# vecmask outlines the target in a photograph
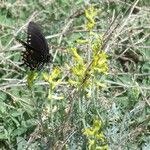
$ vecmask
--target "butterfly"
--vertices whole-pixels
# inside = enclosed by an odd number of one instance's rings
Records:
[[[52,57],[49,53],[49,50],[47,41],[44,36],[40,28],[37,24],[33,22],[29,22],[28,26],[27,35],[27,41],[25,42],[19,39],[16,39],[25,47],[25,51],[22,52],[22,57],[23,63],[20,65],[25,65],[31,69],[29,70],[41,70],[46,63],[50,62]]]

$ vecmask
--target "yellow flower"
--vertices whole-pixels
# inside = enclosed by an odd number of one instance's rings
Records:
[[[71,48],[72,52],[73,52],[73,56],[74,56],[76,62],[83,64],[83,58],[77,53],[77,49],[75,48]]]
[[[100,73],[106,74],[108,70],[107,57],[108,57],[106,53],[105,52],[101,52],[101,53],[94,56],[94,60],[92,66],[92,67],[94,70],[99,72]]]
[[[95,27],[95,22],[91,22],[93,23],[89,22],[86,24],[86,28],[89,30],[93,29],[94,25]]]
[[[88,147],[89,150],[94,150],[95,144],[95,140],[89,139],[88,142],[89,146]]]
[[[95,22],[94,18],[97,14],[97,10],[92,6],[88,7],[85,11],[85,15],[88,21],[86,25],[86,27],[88,30],[92,30],[96,23]]]
[[[93,136],[94,135],[94,131],[92,129],[86,128],[83,133],[84,135],[89,136]]]
[[[104,142],[106,142],[106,139],[102,131],[101,130],[101,125],[102,127],[101,122],[101,120],[95,119],[91,128],[88,128],[84,129],[84,130],[83,134],[87,136],[88,140],[88,146],[89,150],[108,150],[108,146],[106,143],[104,146]]]
[[[60,75],[61,73],[59,69],[60,68],[55,68],[51,74],[52,75],[49,75],[45,73],[43,73],[43,79],[49,83],[50,87],[48,95],[49,100],[50,99],[54,99],[58,100],[63,99],[63,98],[64,97],[60,96],[53,95],[53,92],[56,87],[57,86],[62,83],[62,79],[57,79]]]
[[[29,88],[31,88],[35,79],[37,78],[38,74],[37,72],[33,71],[32,73],[31,71],[29,75],[28,73],[27,81]]]
[[[58,78],[61,72],[60,72],[59,68],[54,68],[53,73],[52,71],[51,75],[49,75],[45,73],[43,73],[43,77],[45,81],[49,82],[49,84],[53,83],[56,78]],[[60,83],[61,80],[60,80],[55,81]]]
[[[103,142],[105,142],[105,135],[104,137],[103,133],[99,133],[101,134],[96,134],[95,137],[99,140]]]

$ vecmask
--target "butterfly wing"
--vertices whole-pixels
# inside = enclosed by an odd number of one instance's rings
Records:
[[[41,69],[45,63],[49,61],[50,57],[49,53],[48,44],[41,30],[37,24],[33,22],[30,22],[28,26],[28,30],[27,43],[20,40],[18,41],[23,44],[23,45],[26,49],[27,50],[23,52],[23,58],[24,64],[26,64],[32,70],[37,69]]]
[[[40,27],[35,23],[34,22],[30,22],[28,26],[28,32],[27,43],[33,47],[33,48],[36,52],[40,54],[44,57],[46,57],[49,53],[49,51],[48,44],[42,32],[41,31]]]

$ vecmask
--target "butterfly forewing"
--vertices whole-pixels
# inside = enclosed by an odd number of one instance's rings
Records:
[[[33,47],[35,51],[39,51],[38,52],[42,54],[40,55],[46,56],[49,52],[48,45],[46,40],[44,36],[41,31],[40,27],[35,23],[34,22],[30,22],[28,26],[28,32],[27,43]]]

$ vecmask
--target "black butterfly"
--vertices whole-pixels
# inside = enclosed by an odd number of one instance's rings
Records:
[[[42,32],[41,31],[40,27],[35,23],[34,22],[30,22],[28,25],[27,38],[27,42],[25,42],[19,39],[17,39],[26,49],[22,54],[24,63],[21,65],[25,65],[31,69],[29,70],[40,70],[44,65],[46,63],[50,62],[51,58],[51,54],[50,56],[49,51],[48,44]]]

